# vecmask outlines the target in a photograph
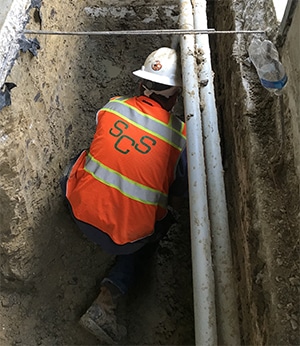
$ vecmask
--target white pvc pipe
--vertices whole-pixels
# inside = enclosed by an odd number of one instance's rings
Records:
[[[183,85],[184,107],[185,117],[187,128],[187,149],[189,176],[189,192],[191,235],[191,245],[193,280],[194,304],[195,330],[195,341],[196,345],[212,346],[217,344],[216,322],[214,294],[214,278],[212,266],[211,247],[210,222],[209,224],[204,157],[201,117],[199,95],[199,91],[194,54],[194,48],[195,42],[194,35],[185,35],[181,37],[181,54]],[[186,29],[193,29],[193,20],[192,7],[190,1],[184,0],[180,2],[181,8],[180,20],[181,28]]]
[[[196,35],[196,49],[202,53],[203,64],[199,76],[200,80],[207,81],[207,84],[200,83],[200,85],[206,85],[200,88],[200,96],[202,108],[202,123],[203,127],[205,160],[207,180],[209,212],[213,249],[213,260],[215,273],[216,295],[216,303],[218,343],[222,345],[240,345],[240,340],[236,294],[234,284],[232,259],[225,192],[219,132],[213,80],[213,76],[208,35]],[[194,0],[194,29],[207,29],[206,0]]]

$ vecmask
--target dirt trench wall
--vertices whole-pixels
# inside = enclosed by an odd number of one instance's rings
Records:
[[[78,98],[78,83],[76,83],[77,67],[74,62],[78,52],[84,50],[84,46],[75,39],[71,41],[70,51],[63,49],[68,47],[68,43],[63,39],[56,37],[41,37],[39,40],[42,48],[36,58],[29,53],[21,53],[7,80],[13,82],[18,85],[11,93],[12,105],[1,110],[2,121],[1,166],[1,204],[2,250],[1,273],[5,278],[4,282],[18,280],[22,282],[30,280],[39,270],[40,257],[49,249],[50,238],[55,234],[55,226],[53,222],[53,216],[58,209],[59,187],[58,180],[60,176],[68,155],[75,151],[76,139],[69,142],[73,126],[79,125],[78,113],[79,109],[75,102],[67,102]],[[43,20],[51,27],[55,26],[57,15],[56,11],[50,9],[48,13],[43,12]],[[68,16],[63,11],[60,18],[64,23],[68,22]],[[39,28],[39,24],[32,20],[30,27]],[[69,15],[78,16],[78,13],[73,13],[69,11]],[[71,28],[67,23],[63,28]],[[48,61],[47,65],[42,64],[44,60]],[[57,29],[62,28],[58,23]],[[82,134],[82,138],[87,137]]]
[[[300,76],[300,65],[299,61],[300,51],[299,39],[300,31],[299,27],[300,19],[300,6],[298,2],[294,11],[293,19],[284,44],[280,50],[282,58],[282,61],[287,71],[287,75],[291,77],[287,86],[287,92],[289,96],[286,101],[288,113],[283,116],[291,121],[291,133],[294,152],[295,165],[299,181],[300,181],[300,111],[299,102],[300,88],[299,84]]]
[[[282,345],[299,344],[299,251],[299,179],[296,174],[297,151],[293,149],[299,139],[292,129],[292,125],[299,115],[299,107],[295,106],[299,97],[299,67],[296,63],[297,50],[289,40],[282,49],[283,60],[286,64],[290,81],[282,97],[273,97],[261,86],[253,66],[249,66],[244,60],[248,57],[247,48],[252,36],[237,35],[233,36],[220,35],[211,37],[218,109],[222,139],[230,228],[232,236],[234,262],[237,274],[242,343],[254,345],[270,344]],[[276,42],[277,25],[272,1],[226,1],[210,2],[210,25],[218,30],[251,30],[268,28],[268,38]],[[294,31],[291,37],[299,37],[299,26],[295,21]],[[290,62],[286,56],[291,56]]]
[[[153,50],[162,45],[171,46],[170,37],[155,36],[39,36],[40,50],[35,58],[28,52],[20,53],[11,72],[6,81],[14,83],[18,86],[11,91],[12,105],[1,110],[1,134],[0,139],[1,151],[0,220],[2,237],[1,242],[1,272],[7,284],[15,280],[27,281],[42,269],[39,266],[41,256],[46,258],[48,253],[53,251],[52,242],[55,237],[60,237],[56,223],[58,211],[62,204],[59,181],[65,166],[70,158],[89,145],[94,132],[96,111],[115,95],[133,95],[136,91],[136,81],[130,73],[141,66],[146,56]],[[62,4],[55,2],[48,6],[42,5],[40,14],[36,9],[32,9],[27,29],[36,29],[70,31],[89,31],[170,28],[175,27],[179,12],[174,5],[165,3],[159,8],[153,4],[145,6],[138,2],[130,2],[130,7],[126,8],[125,3],[118,7],[118,1],[114,4],[103,1],[99,9],[97,1],[87,1],[80,7],[72,1]]]

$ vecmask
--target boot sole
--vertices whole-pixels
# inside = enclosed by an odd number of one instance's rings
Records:
[[[103,343],[107,345],[117,345],[117,344],[110,336],[87,315],[83,315],[79,321],[79,323],[81,326],[92,334]]]

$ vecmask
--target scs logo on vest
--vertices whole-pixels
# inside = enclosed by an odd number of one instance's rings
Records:
[[[146,154],[150,152],[152,148],[156,143],[155,139],[147,135],[142,136],[137,140],[125,134],[125,130],[129,128],[129,124],[121,120],[118,120],[114,123],[113,128],[110,128],[109,133],[112,136],[118,138],[114,144],[114,148],[123,154],[127,154],[133,149],[141,153],[142,154]]]

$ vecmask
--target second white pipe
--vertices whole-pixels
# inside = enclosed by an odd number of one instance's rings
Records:
[[[207,83],[199,83],[204,85],[200,90],[200,96],[202,107],[202,120],[204,139],[205,164],[206,166],[209,210],[210,224],[212,236],[214,270],[216,289],[216,305],[217,321],[218,343],[222,345],[240,345],[240,338],[236,294],[234,284],[233,270],[226,201],[219,133],[218,126],[218,121],[214,91],[213,76],[208,35],[196,35],[196,49],[201,51],[203,62],[199,77]],[[193,0],[194,8],[194,29],[207,29],[206,0]]]

